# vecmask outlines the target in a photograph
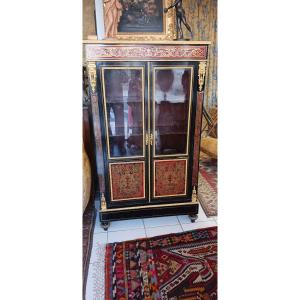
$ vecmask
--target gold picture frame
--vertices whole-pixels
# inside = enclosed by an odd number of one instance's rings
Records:
[[[161,6],[162,12],[160,12],[160,15],[163,19],[162,31],[144,31],[146,32],[125,31],[119,32],[121,31],[117,30],[117,34],[115,36],[116,40],[143,41],[155,41],[172,40],[176,39],[175,16],[175,9],[171,9],[165,14],[163,10],[171,5],[173,0],[154,0],[157,1],[161,1]],[[122,24],[122,16],[125,17],[125,9],[123,6],[122,15],[118,24],[118,28],[119,30],[119,24]],[[144,0],[145,4],[149,5],[149,0]],[[126,12],[127,16],[130,12],[127,7]]]

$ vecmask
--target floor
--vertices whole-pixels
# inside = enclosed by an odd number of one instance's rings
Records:
[[[96,252],[99,251],[99,247],[103,244],[141,238],[180,232],[191,230],[199,228],[204,228],[213,226],[217,226],[217,217],[207,217],[199,204],[199,211],[198,218],[195,223],[192,223],[187,215],[184,215],[165,217],[145,218],[111,222],[110,226],[106,232],[101,228],[99,220],[99,214],[97,214],[96,222],[94,231],[92,252],[91,255],[86,290],[86,300],[102,300],[101,292],[97,280],[95,277],[95,272],[100,272],[99,267],[101,263],[97,260],[99,259]],[[100,202],[96,200],[96,208],[99,209]]]

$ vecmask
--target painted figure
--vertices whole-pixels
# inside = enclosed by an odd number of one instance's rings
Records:
[[[177,39],[183,40],[183,36],[182,23],[183,23],[191,35],[191,37],[193,36],[191,28],[187,22],[185,14],[185,10],[183,9],[182,0],[175,0],[175,2],[167,8],[164,9],[164,12],[167,13],[169,9],[175,7],[176,13],[177,34]]]
[[[117,33],[117,29],[119,21],[122,14],[122,4],[118,1],[120,0],[104,0],[104,16],[105,30],[105,34],[106,38],[115,38]]]

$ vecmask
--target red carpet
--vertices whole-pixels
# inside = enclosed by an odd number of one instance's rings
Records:
[[[150,238],[116,243],[108,244],[106,248],[105,294],[105,299],[110,300],[136,299],[157,300],[186,300],[190,299],[213,300],[217,300],[217,227],[210,227],[212,228],[200,229],[182,233],[172,234]]]
[[[217,160],[210,158],[201,151],[200,158],[200,163],[199,168],[200,166],[199,179],[199,201],[205,213],[208,217],[217,216]]]

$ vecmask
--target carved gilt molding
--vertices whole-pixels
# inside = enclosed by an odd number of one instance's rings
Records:
[[[176,39],[176,29],[175,24],[176,16],[175,9],[171,9],[165,14],[166,13],[163,14],[164,22],[164,32],[159,33],[151,32],[130,32],[123,33],[117,32],[116,38],[119,40],[140,41],[159,41],[172,40]],[[173,0],[164,0],[164,7],[168,7],[172,4]]]
[[[205,80],[206,67],[207,63],[204,61],[203,61],[199,63],[199,90],[200,92],[203,91],[204,84]]]
[[[198,201],[197,197],[197,193],[195,185],[193,188],[192,195],[192,202],[197,202]]]
[[[94,62],[89,62],[87,65],[89,81],[91,88],[93,93],[95,93],[96,89],[96,77],[97,79],[96,70],[96,63]]]
[[[101,211],[103,211],[107,210],[106,202],[105,197],[103,192],[101,198],[101,204],[100,202],[101,206]]]

